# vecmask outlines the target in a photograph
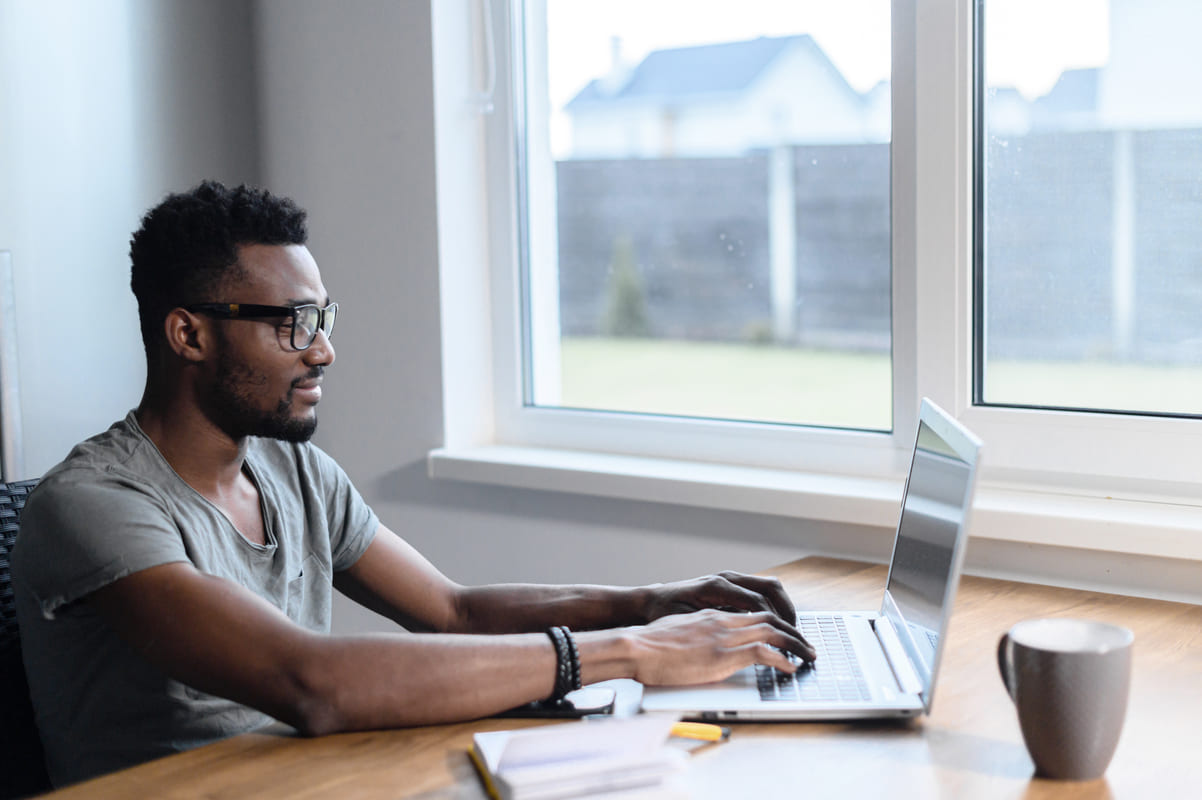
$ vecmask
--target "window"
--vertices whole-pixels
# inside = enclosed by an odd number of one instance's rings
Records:
[[[1161,13],[1133,0],[1055,4],[1082,15],[1074,27],[1033,0],[996,0],[825,4],[824,9],[863,25],[880,17],[890,25],[888,157],[850,161],[874,176],[889,170],[888,303],[879,303],[872,334],[845,348],[889,353],[865,391],[846,381],[835,392],[849,407],[857,397],[888,395],[883,405],[837,417],[789,401],[779,366],[733,382],[746,398],[733,404],[720,397],[731,385],[700,389],[694,381],[734,374],[714,360],[692,368],[682,349],[754,348],[751,338],[772,339],[765,351],[801,364],[815,339],[780,344],[777,311],[792,310],[796,327],[810,297],[796,269],[793,306],[772,303],[772,238],[772,190],[750,192],[742,230],[727,218],[692,237],[643,217],[708,192],[706,208],[728,202],[699,177],[720,164],[740,170],[758,162],[761,185],[770,185],[773,148],[750,148],[740,157],[701,152],[684,108],[661,109],[638,124],[575,130],[567,105],[580,116],[611,66],[644,64],[652,55],[717,44],[676,40],[612,48],[607,24],[619,18],[620,4],[559,0],[493,1],[497,80],[492,112],[482,118],[490,238],[477,261],[491,259],[489,305],[483,306],[458,292],[444,298],[444,319],[464,308],[443,347],[456,348],[490,316],[488,365],[493,382],[478,396],[447,390],[470,412],[448,418],[486,421],[456,441],[661,459],[899,480],[923,395],[953,412],[986,442],[983,478],[989,484],[1076,497],[1189,498],[1202,478],[1202,426],[1182,416],[1202,409],[1198,362],[1186,333],[1157,333],[1143,323],[1164,315],[1140,306],[1156,285],[1176,316],[1189,316],[1191,270],[1145,274],[1144,262],[1162,267],[1197,208],[1197,180],[1176,177],[1192,147],[1185,128],[1175,128],[1159,156],[1143,150],[1144,128],[1133,132],[1132,181],[1143,163],[1159,162],[1151,181],[1162,227],[1155,240],[1110,221],[1117,205],[1132,204],[1136,221],[1149,194],[1113,195],[1102,206],[1107,227],[1078,239],[1062,237],[1055,215],[1078,220],[1100,200],[1085,184],[1097,131],[1070,130],[1079,145],[1045,149],[1007,127],[1024,107],[1033,116],[1064,71],[1095,68],[1061,54],[1060,40],[1075,40],[1093,14],[1109,16],[1088,39],[1112,63],[1119,14],[1154,18]],[[1042,258],[1063,250],[1096,251],[1126,237],[1137,256],[1152,247],[1150,261],[1136,261],[1129,341],[1153,369],[1178,376],[1148,403],[1121,399],[1116,390],[1146,365],[1115,358],[1103,364],[1125,376],[1089,386],[1064,374],[1097,366],[1097,303],[1114,303],[1109,254],[1067,284]],[[691,296],[665,277],[673,267],[737,274],[755,262],[756,286],[731,283],[729,304]],[[598,52],[599,66],[561,80],[560,32],[574,26],[596,35],[566,41]],[[1037,63],[1051,76],[1016,103],[1008,64]],[[727,336],[667,334],[662,326],[697,310]],[[808,166],[797,154],[808,147],[852,150],[880,146],[879,139],[856,144],[794,143],[792,192],[799,192]],[[731,33],[727,44],[804,35],[801,24]],[[1181,107],[1202,94],[1185,84],[1197,71],[1164,67]],[[626,211],[603,203],[644,201],[624,232],[612,221]],[[652,366],[630,378],[619,371],[630,364],[646,344]],[[737,3],[689,4],[689,16],[719,15]],[[1041,215],[1030,225],[1014,224],[1015,209],[1028,214],[1035,195]],[[1047,299],[1050,287],[1060,292],[1043,315],[1028,308]],[[871,79],[848,81],[862,96],[872,95]],[[648,20],[665,0],[638,3]],[[802,238],[801,214],[793,214],[795,251]],[[464,81],[479,84],[480,55]],[[459,248],[467,237],[445,236],[444,245]],[[674,247],[652,252],[661,233]],[[1020,237],[1061,236],[1019,246]],[[642,336],[611,337],[623,325]],[[440,176],[464,165],[440,163]],[[1184,2],[1178,13],[1200,14]]]
[[[889,2],[878,0],[829,5],[750,0],[737,4],[683,0],[532,0],[514,5],[526,46],[521,65],[519,186],[525,284],[524,400],[527,405],[882,430],[891,429],[891,367]]]
[[[977,162],[982,169],[977,298],[979,313],[976,401],[983,404],[1202,416],[1202,226],[1202,87],[1192,23],[1202,23],[1202,9],[1190,2],[1149,4],[1125,0],[1082,0],[1034,6],[1020,0],[989,0],[977,20],[984,37],[978,63],[983,86]]]

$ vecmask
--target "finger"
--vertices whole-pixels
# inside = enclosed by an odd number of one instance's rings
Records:
[[[760,614],[745,614],[741,616],[750,622],[759,623],[766,623],[784,635],[789,641],[798,643],[799,647],[782,647],[806,661],[811,662],[816,659],[816,649],[793,624],[788,623],[771,612],[760,612]],[[741,615],[735,615],[737,619]]]
[[[769,644],[762,642],[758,642],[745,645],[742,649],[747,652],[753,663],[772,667],[786,673],[794,673],[798,667],[797,663],[787,657],[783,651]]]
[[[812,663],[816,661],[816,649],[808,642],[803,638],[797,639],[790,637],[786,637],[782,639],[774,641],[774,645],[778,647],[781,651],[791,654],[801,661],[808,663]],[[794,661],[789,662],[795,666],[800,662]]]
[[[778,669],[784,673],[797,673],[797,662],[785,655],[785,651],[761,641],[755,645],[755,663]]]
[[[794,628],[786,624],[770,612],[762,612],[758,614],[736,615],[728,615],[734,622],[730,632],[728,642],[735,645],[742,645],[759,641],[768,643],[780,650],[791,653],[803,660],[810,662],[816,659],[816,652],[812,645]],[[737,622],[741,619],[743,624]]]
[[[724,572],[719,575],[734,584],[755,592],[762,596],[772,610],[788,622],[792,623],[796,621],[797,617],[795,608],[779,579],[772,577],[755,576],[736,572]]]

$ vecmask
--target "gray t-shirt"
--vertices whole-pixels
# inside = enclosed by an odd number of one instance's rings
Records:
[[[368,547],[380,522],[336,463],[316,446],[251,438],[244,464],[259,491],[268,543],[262,547],[245,540],[223,513],[179,477],[140,428],[133,412],[105,432],[82,443],[46,475],[27,501],[12,561],[19,627],[32,698],[52,780],[62,785],[260,727],[273,721],[264,713],[176,682],[135,653],[82,598],[127,575],[161,564],[188,561],[201,572],[239,583],[282,610],[294,622],[312,631],[329,632],[333,573],[351,567]]]

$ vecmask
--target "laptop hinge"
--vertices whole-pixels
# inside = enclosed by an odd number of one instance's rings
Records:
[[[879,617],[873,620],[873,627],[878,639],[881,643],[894,674],[902,691],[909,694],[921,695],[923,687],[898,638],[891,621],[886,617]]]

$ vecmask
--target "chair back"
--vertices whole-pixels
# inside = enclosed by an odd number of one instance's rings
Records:
[[[51,788],[45,769],[43,752],[36,728],[21,654],[10,569],[10,555],[17,536],[21,512],[28,494],[38,482],[32,481],[0,483],[0,800],[22,797],[46,791]]]

